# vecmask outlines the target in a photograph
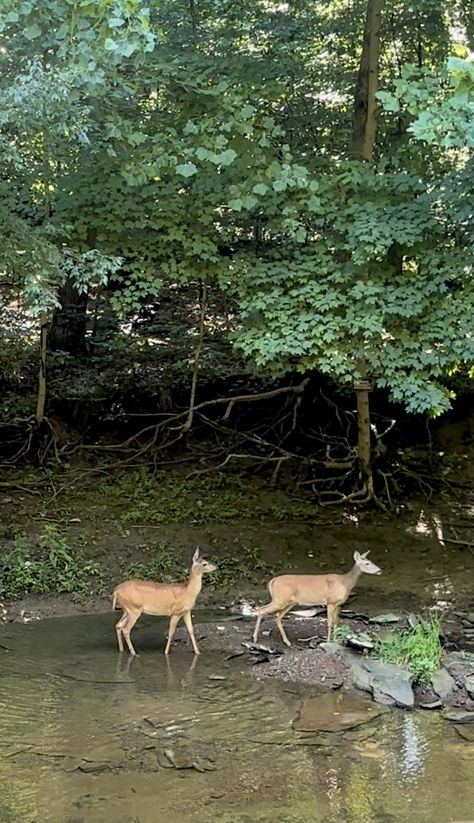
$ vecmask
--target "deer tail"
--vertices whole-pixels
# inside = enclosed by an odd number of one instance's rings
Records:
[[[114,591],[112,597],[112,609],[115,610],[116,608],[117,595],[116,591]]]

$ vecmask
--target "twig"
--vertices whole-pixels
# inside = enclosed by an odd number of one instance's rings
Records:
[[[457,539],[449,538],[443,536],[439,541],[440,543],[444,543],[446,542],[467,547],[470,551],[474,545],[474,541],[466,541]]]

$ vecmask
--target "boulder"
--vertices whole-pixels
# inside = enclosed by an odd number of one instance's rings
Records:
[[[456,686],[456,683],[454,679],[445,668],[441,668],[431,676],[431,686],[436,695],[443,701],[449,696]]]
[[[466,677],[464,683],[465,688],[471,698],[474,699],[474,675],[469,675],[471,676]]]
[[[410,709],[414,707],[415,700],[412,687],[413,675],[407,670],[397,665],[385,663],[375,659],[360,656],[346,651],[344,655],[344,661],[350,665],[353,682],[356,687],[373,695],[375,701],[388,706],[397,706],[403,708]]]
[[[442,714],[445,719],[453,723],[460,724],[467,724],[474,723],[474,711],[468,711],[464,709],[460,708],[451,708],[444,710]]]

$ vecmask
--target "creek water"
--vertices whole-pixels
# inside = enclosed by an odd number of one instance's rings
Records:
[[[28,625],[12,625],[0,634],[0,823],[159,823],[173,819],[179,823],[377,823],[438,823],[474,819],[474,743],[464,739],[437,713],[392,711],[343,733],[303,735],[291,725],[305,699],[316,693],[312,688],[285,683],[255,680],[244,672],[241,660],[206,653],[195,659],[186,646],[174,648],[168,662],[161,652],[166,623],[144,618],[136,630],[141,655],[136,660],[116,652],[113,615],[48,620]],[[341,697],[334,692],[328,711],[335,718]]]

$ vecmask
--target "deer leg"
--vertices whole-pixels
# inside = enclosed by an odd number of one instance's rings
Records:
[[[339,620],[339,616],[340,606],[339,604],[335,606],[334,605],[333,620],[333,635],[337,627]]]
[[[183,619],[190,637],[193,648],[196,655],[200,654],[195,638],[194,633],[192,622],[191,613],[187,612],[183,615]]]
[[[137,656],[137,654],[130,637],[131,630],[141,615],[141,610],[137,613],[128,613],[127,617],[127,621],[125,625],[121,628],[121,632],[129,650],[130,654]]]
[[[276,612],[281,610],[281,606],[280,606],[272,601],[272,602],[263,607],[259,608],[257,612],[257,617],[254,631],[252,639],[254,643],[258,641],[257,640],[263,616],[271,614],[275,614]]]
[[[255,644],[257,641],[263,615],[259,614],[258,613],[257,617],[254,630],[252,639]]]
[[[284,643],[290,648],[291,644],[285,632],[282,622],[282,620],[286,614],[290,611],[294,604],[291,604],[280,610],[275,614],[275,618],[279,631]]]
[[[333,605],[327,604],[327,618],[328,630],[327,641],[330,643],[333,630],[335,616],[336,614],[336,607]]]
[[[168,638],[164,654],[168,655],[170,651],[171,642],[176,630],[176,628],[181,617],[181,615],[172,615],[170,619],[168,634]]]
[[[116,632],[119,652],[123,652],[124,648],[123,644],[122,631],[126,625],[128,621],[128,614],[124,610],[122,616],[116,624],[115,628]]]

